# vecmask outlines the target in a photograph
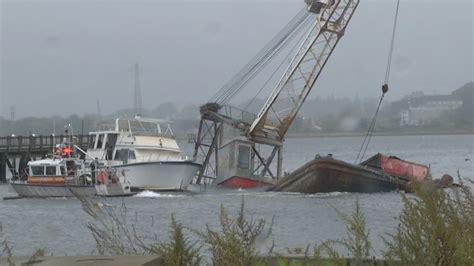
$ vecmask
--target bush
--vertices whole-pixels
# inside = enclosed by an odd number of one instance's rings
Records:
[[[158,255],[160,260],[166,265],[199,265],[202,259],[199,253],[201,246],[196,242],[192,243],[185,235],[183,226],[172,216],[171,221],[170,239],[167,243],[159,241],[156,236],[151,240],[139,235],[135,229],[135,224],[127,223],[127,209],[124,204],[118,209],[102,204],[94,203],[83,197],[77,196],[80,200],[84,211],[95,220],[87,224],[96,242],[97,248],[100,254],[117,255],[140,255],[147,254]],[[246,220],[244,213],[244,202],[243,197],[240,212],[236,218],[231,218],[222,205],[220,215],[220,230],[214,231],[208,225],[205,232],[193,230],[202,240],[207,245],[212,256],[211,260],[213,265],[252,265],[257,261],[255,243],[265,226],[265,220],[261,219],[255,220]]]
[[[399,225],[395,233],[391,234],[384,240],[387,246],[385,256],[389,261],[397,260],[403,265],[474,265],[473,251],[474,247],[474,202],[472,193],[468,187],[454,188],[450,194],[442,190],[437,190],[419,184],[415,189],[415,197],[403,195],[404,207],[399,218]]]
[[[188,237],[185,237],[183,230],[183,226],[177,222],[173,215],[171,216],[170,235],[170,241],[157,244],[150,245],[149,250],[151,254],[155,254],[159,256],[160,262],[164,265],[176,266],[183,265],[200,265],[201,257],[199,253],[201,247],[197,247],[197,242],[191,243]]]
[[[241,208],[236,218],[231,218],[222,205],[221,204],[220,217],[220,231],[213,231],[208,225],[205,232],[198,232],[198,235],[203,239],[205,244],[207,244],[212,255],[212,265],[253,265],[257,263],[256,248],[255,244],[257,239],[265,228],[265,219],[250,220],[246,220],[244,213],[244,199],[242,196]]]
[[[364,261],[366,261],[370,259],[371,244],[369,238],[370,233],[366,226],[366,219],[360,208],[359,202],[357,198],[353,213],[349,216],[336,210],[340,218],[345,222],[347,237],[342,240],[327,240],[315,247],[315,257],[319,263],[322,263],[322,255],[330,258],[335,265],[345,265],[345,261],[344,256],[337,251],[336,246],[344,247],[348,251],[352,261],[357,265],[362,265]]]
[[[89,222],[86,226],[91,232],[97,247],[98,253],[102,255],[141,255],[148,254],[148,249],[143,237],[142,237],[137,234],[135,223],[129,224],[127,220],[128,210],[124,204],[117,209],[113,207],[102,204],[95,204],[83,197],[78,197],[82,204],[83,210],[93,218],[94,218],[94,222]]]

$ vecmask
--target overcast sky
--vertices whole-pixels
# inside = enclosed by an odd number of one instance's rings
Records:
[[[129,108],[133,106],[133,64],[139,61],[141,68],[141,87],[144,107],[152,108],[163,102],[172,101],[181,107],[190,103],[203,104],[304,6],[304,0],[202,1],[117,1],[112,0],[94,1],[90,0],[74,1],[21,1],[1,0],[1,66],[0,115],[8,117],[10,106],[16,105],[16,117],[96,113],[96,99],[100,100],[102,113],[109,113],[118,109]],[[388,99],[393,100],[417,90],[430,94],[448,93],[473,79],[473,0],[427,1],[401,0],[399,20]],[[396,0],[362,0],[347,31],[311,93],[310,98],[329,95],[353,97],[357,93],[361,96],[379,96],[385,70]]]

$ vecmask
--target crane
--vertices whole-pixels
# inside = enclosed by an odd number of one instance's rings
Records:
[[[215,101],[206,104],[200,107],[201,117],[198,134],[195,143],[194,157],[196,160],[201,153],[202,167],[196,179],[196,183],[201,183],[204,178],[208,180],[216,179],[218,183],[239,186],[254,186],[271,183],[282,176],[282,148],[286,134],[332,53],[345,32],[346,28],[359,4],[359,0],[305,0],[306,6],[305,13],[293,20],[279,38],[275,40],[276,45],[269,45],[256,60],[257,64],[250,64],[240,77],[244,81],[240,83],[234,79],[218,99],[226,99],[234,94],[244,84],[257,73],[273,54],[277,50],[286,43],[293,33],[301,29],[300,25],[305,21],[311,20],[311,25],[305,35],[286,70],[258,113],[254,115]],[[226,127],[237,129],[240,134],[229,141],[225,136]],[[277,155],[276,173],[271,165]]]

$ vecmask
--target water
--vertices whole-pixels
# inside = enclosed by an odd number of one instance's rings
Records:
[[[137,223],[142,234],[150,236],[156,234],[162,238],[166,237],[171,215],[174,214],[178,221],[191,228],[204,230],[207,223],[212,227],[218,226],[218,214],[222,203],[230,213],[235,214],[239,209],[242,196],[244,194],[246,214],[250,217],[267,219],[268,223],[274,218],[272,231],[277,250],[283,251],[287,248],[299,247],[304,249],[308,244],[314,244],[327,239],[341,238],[345,237],[345,226],[334,209],[347,213],[352,211],[357,197],[367,218],[367,224],[370,230],[375,252],[379,252],[383,245],[379,235],[393,231],[397,224],[396,218],[402,206],[400,195],[393,193],[360,194],[354,193],[336,193],[308,195],[293,193],[256,192],[241,190],[221,190],[209,189],[203,192],[183,193],[164,193],[144,192],[131,198],[97,199],[113,206],[126,205],[132,222]],[[5,236],[10,242],[16,255],[25,255],[40,247],[46,248],[48,252],[56,255],[97,254],[93,238],[85,225],[90,220],[76,199],[25,199],[0,201],[0,218]],[[463,177],[473,178],[474,169],[474,135],[444,135],[440,136],[406,136],[374,137],[367,153],[369,157],[377,152],[398,156],[404,159],[430,165],[434,177],[439,177],[446,172],[454,176],[458,170]],[[284,151],[284,170],[290,171],[310,160],[318,153],[323,155],[332,153],[336,158],[353,162],[362,141],[360,137],[334,138],[322,138],[288,139]],[[13,196],[6,186],[0,186],[0,197]],[[191,155],[192,147],[185,142],[179,144]],[[271,245],[271,239],[260,243],[262,249]]]

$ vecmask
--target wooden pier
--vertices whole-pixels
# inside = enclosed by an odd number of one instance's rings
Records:
[[[63,143],[70,137],[65,135],[53,136],[35,136],[12,136],[0,137],[0,182],[6,182],[6,176],[7,170],[11,172],[13,176],[18,175],[25,168],[28,161],[38,158],[44,158],[47,153],[51,153],[55,145],[61,143]],[[82,149],[86,150],[89,142],[89,135],[78,135],[73,137],[73,143]]]

